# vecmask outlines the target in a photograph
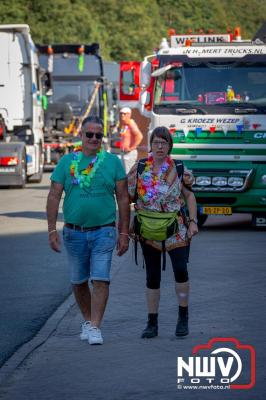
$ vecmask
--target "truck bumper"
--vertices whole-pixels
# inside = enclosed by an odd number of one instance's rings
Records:
[[[248,191],[239,193],[199,193],[195,192],[198,208],[203,207],[211,207],[209,206],[218,207],[231,207],[233,213],[266,213],[266,189],[249,189]]]
[[[1,167],[0,170],[0,186],[18,186],[22,185],[22,181],[21,174],[20,175],[17,171],[16,173],[16,168],[13,169],[15,170],[13,173],[13,170],[9,172],[1,172]]]
[[[24,142],[4,142],[0,144],[0,186],[24,186],[25,182],[25,177],[26,171],[23,175],[22,161],[24,159],[25,161],[26,148]],[[7,159],[14,158],[14,160],[4,160]],[[9,161],[14,161],[12,163]]]

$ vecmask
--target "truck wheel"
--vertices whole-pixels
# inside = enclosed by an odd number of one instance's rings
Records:
[[[198,225],[199,227],[203,226],[206,221],[208,217],[208,215],[202,214],[198,214],[197,217],[198,221]]]
[[[39,169],[38,173],[35,174],[30,177],[29,180],[30,183],[41,183],[43,177],[44,159],[44,155],[42,151],[42,150],[41,146],[39,150],[40,151],[39,162],[38,171]]]

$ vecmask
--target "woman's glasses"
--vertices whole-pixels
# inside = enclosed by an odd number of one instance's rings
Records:
[[[101,140],[103,138],[104,134],[102,133],[98,133],[87,131],[89,132],[85,132],[85,136],[90,139],[91,139],[95,136],[97,140]]]
[[[169,145],[169,143],[165,141],[153,141],[152,144],[153,145],[157,147],[162,146],[160,147],[165,147]]]

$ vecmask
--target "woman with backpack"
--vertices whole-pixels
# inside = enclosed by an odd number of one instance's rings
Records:
[[[134,219],[134,225],[133,232],[136,240],[140,241],[146,266],[146,295],[148,311],[148,318],[147,325],[142,333],[141,338],[152,338],[158,335],[158,313],[160,297],[161,265],[161,254],[167,251],[170,257],[175,279],[175,289],[179,306],[178,318],[175,333],[176,337],[185,336],[189,333],[188,326],[188,307],[189,283],[187,267],[190,238],[198,233],[197,218],[197,209],[195,197],[191,189],[185,182],[189,182],[190,176],[185,173],[182,161],[173,160],[170,155],[173,145],[173,139],[167,127],[158,127],[153,130],[150,139],[150,145],[151,151],[148,158],[137,162],[130,171],[128,177],[129,194],[131,199],[135,204],[136,215]],[[184,212],[184,201],[187,207],[189,216]]]

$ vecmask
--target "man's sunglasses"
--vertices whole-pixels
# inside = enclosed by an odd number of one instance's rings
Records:
[[[100,140],[102,139],[104,135],[103,133],[99,133],[91,132],[87,131],[89,132],[85,132],[86,137],[90,139],[92,139],[95,135],[96,139]]]

